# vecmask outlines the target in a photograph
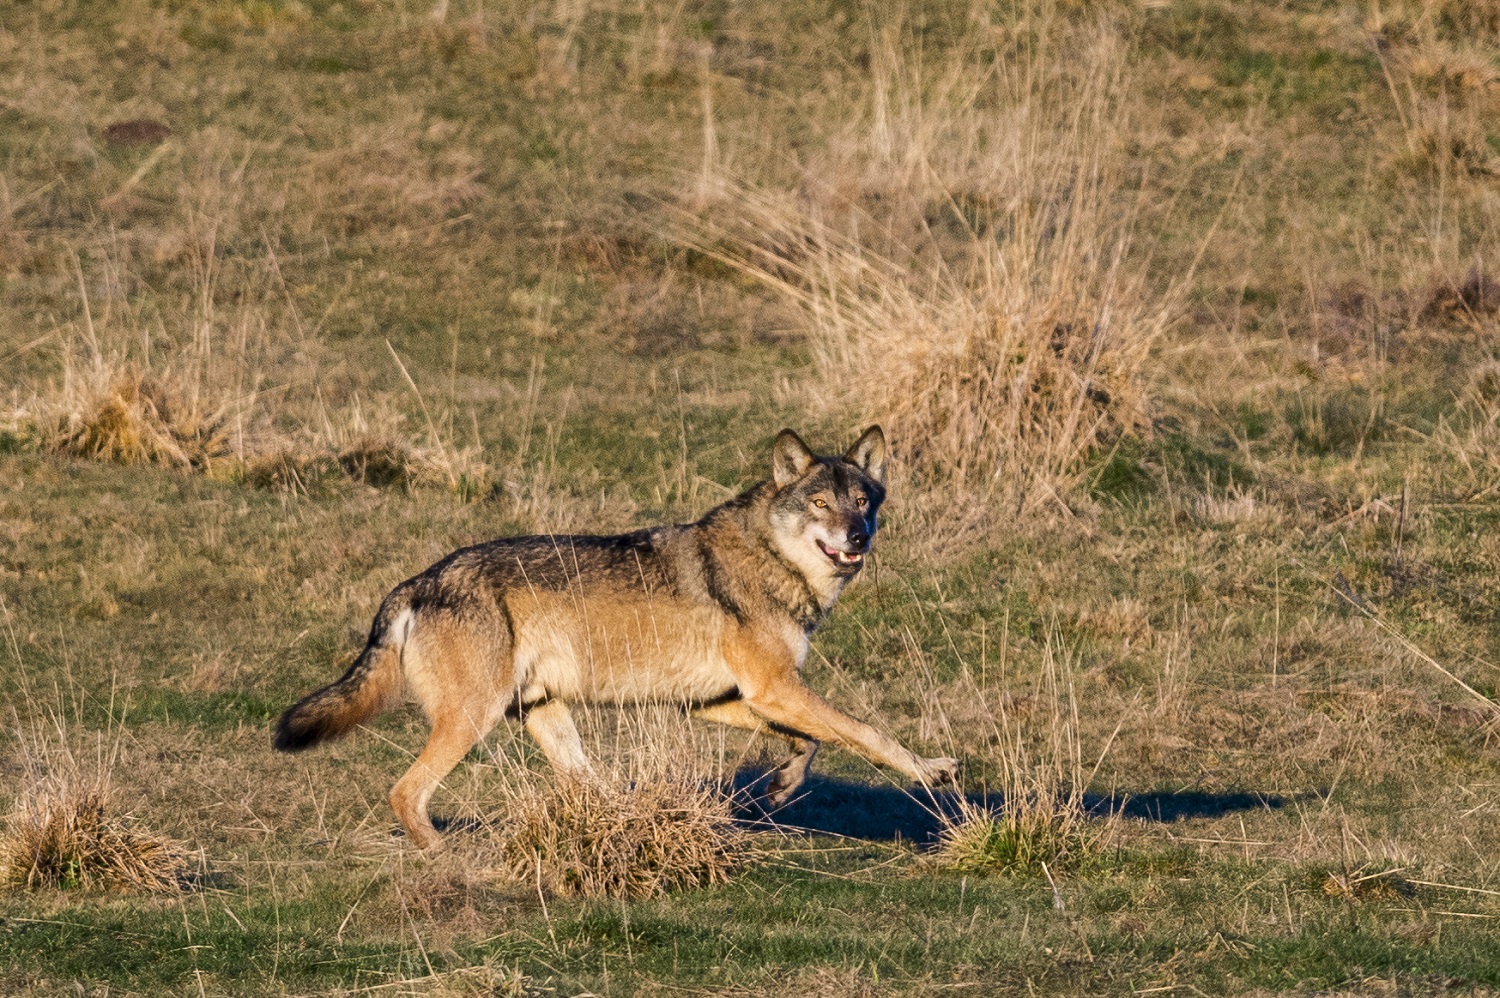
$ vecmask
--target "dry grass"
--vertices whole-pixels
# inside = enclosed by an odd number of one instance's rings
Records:
[[[34,381],[18,407],[17,419],[41,447],[55,452],[127,464],[148,463],[211,471],[240,458],[257,442],[269,420],[255,403],[265,372],[256,361],[276,339],[265,309],[244,307],[223,314],[214,302],[214,289],[220,279],[211,244],[189,265],[195,290],[180,309],[163,317],[130,300],[132,250],[117,239],[91,273],[74,259],[78,317],[55,330],[60,367],[56,377]],[[98,311],[95,299],[102,299],[106,307]]]
[[[16,890],[68,889],[73,888],[173,892],[183,889],[189,872],[186,852],[179,843],[148,830],[122,806],[112,777],[119,763],[119,739],[98,735],[93,754],[76,749],[62,711],[53,709],[48,721],[37,720],[29,729],[17,731],[23,754],[24,779],[0,835],[0,887]]]
[[[1130,182],[1122,149],[1129,93],[1122,39],[1107,23],[1077,28],[1044,17],[1011,38],[1016,57],[982,65],[977,42],[929,80],[916,45],[897,28],[880,43],[874,82],[857,106],[829,119],[853,121],[832,143],[831,162],[803,178],[800,190],[724,182],[709,215],[716,223],[685,225],[684,242],[752,275],[799,308],[816,363],[803,387],[809,398],[830,410],[881,421],[916,481],[954,516],[954,500],[973,519],[1033,510],[1068,492],[1085,460],[1101,446],[1146,426],[1150,409],[1142,375],[1153,345],[1177,315],[1178,290],[1162,294],[1149,287],[1133,228]]]
[[[936,861],[945,867],[968,872],[1010,872],[1051,876],[1054,872],[1076,868],[1114,840],[1119,828],[1119,814],[1095,815],[1084,796],[1119,730],[1110,734],[1091,768],[1084,760],[1077,702],[1070,678],[1075,663],[1054,624],[1043,645],[1037,686],[1023,720],[1013,716],[1009,705],[1015,701],[1003,686],[996,700],[980,689],[972,692],[986,703],[993,749],[986,753],[996,775],[988,790],[1001,796],[1000,808],[961,796],[954,812],[944,812]]]
[[[963,799],[956,814],[947,815],[936,856],[943,865],[962,872],[1042,874],[1047,871],[1060,871],[1080,865],[1094,850],[1095,837],[1084,813],[1067,803],[1034,795],[1007,799],[1001,812]]]
[[[190,395],[175,386],[128,364],[118,367],[99,361],[82,368],[68,367],[61,396],[54,404],[58,411],[50,425],[39,428],[48,448],[56,452],[125,464],[152,463],[202,469],[228,454],[229,437],[224,408],[204,413]]]
[[[184,850],[175,842],[142,829],[131,816],[119,812],[107,789],[95,784],[56,779],[25,791],[0,840],[0,886],[21,890],[92,888],[173,892],[181,889],[188,872]]]
[[[307,164],[306,189],[315,200],[315,207],[345,238],[373,229],[389,231],[402,241],[417,240],[428,242],[442,234],[442,229],[462,219],[462,211],[485,194],[480,160],[457,139],[458,124],[440,121],[424,127],[421,112],[396,112],[380,125],[357,128],[341,147],[314,155]],[[440,143],[440,152],[432,157],[420,149],[422,143]]]
[[[681,705],[647,704],[612,709],[579,703],[572,709],[593,774],[579,779],[522,760],[531,753],[529,736],[509,725],[498,732],[487,763],[464,766],[447,781],[462,818],[486,831],[469,841],[478,847],[475,863],[495,879],[534,893],[601,898],[646,898],[695,887],[726,883],[753,864],[764,851],[736,817],[737,801],[729,787],[738,762],[727,751],[722,727],[691,723]]]
[[[55,453],[125,464],[157,464],[245,480],[249,485],[303,495],[324,495],[343,481],[378,487],[437,487],[468,501],[489,495],[496,478],[479,443],[459,444],[451,412],[435,418],[399,356],[391,355],[426,424],[419,430],[389,395],[367,403],[356,393],[345,408],[330,415],[323,403],[275,406],[272,398],[288,392],[261,388],[271,375],[316,384],[320,367],[317,344],[303,343],[288,362],[267,363],[267,356],[286,353],[292,334],[276,325],[301,321],[264,300],[269,288],[239,294],[261,300],[258,308],[241,307],[226,316],[214,302],[219,276],[211,263],[202,263],[191,304],[174,319],[175,333],[137,307],[110,308],[96,318],[82,267],[77,268],[81,317],[60,329],[60,376],[35,383],[9,417],[19,436]],[[108,300],[124,299],[124,261],[109,259],[96,279]],[[253,289],[275,271],[274,257],[265,263],[266,272],[245,279]]]
[[[484,448],[477,443],[462,445],[455,441],[451,416],[441,426],[429,420],[425,433],[414,430],[409,419],[386,400],[367,405],[356,395],[346,410],[336,415],[321,413],[316,426],[279,437],[246,456],[241,467],[244,480],[253,486],[301,495],[324,496],[346,482],[378,488],[434,488],[449,491],[465,502],[485,498],[497,489],[497,472],[487,461]],[[425,415],[427,407],[412,383],[413,392]]]
[[[1367,20],[1365,27],[1382,67],[1406,137],[1406,165],[1430,173],[1442,184],[1484,183],[1500,172],[1500,161],[1487,141],[1486,124],[1500,107],[1495,95],[1500,69],[1494,57],[1495,32],[1493,11],[1478,3],[1471,10],[1445,9],[1442,4],[1423,3],[1396,6]]]
[[[687,888],[726,883],[744,866],[751,855],[747,833],[735,823],[732,801],[718,785],[683,775],[666,775],[646,782],[560,779],[549,784],[525,779],[508,786],[499,813],[499,867],[509,879],[556,893],[591,897],[649,897]]]
[[[1472,499],[1480,499],[1493,494],[1500,479],[1500,361],[1490,360],[1475,367],[1460,397],[1457,410],[1451,418],[1442,417],[1431,439],[1449,454],[1462,473],[1463,483]]]

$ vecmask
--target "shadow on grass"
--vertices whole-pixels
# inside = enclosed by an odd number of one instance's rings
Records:
[[[861,783],[829,776],[811,775],[790,804],[767,812],[762,797],[768,772],[743,770],[734,777],[734,787],[743,802],[739,817],[748,824],[779,827],[874,841],[904,840],[924,845],[936,841],[942,826],[943,814],[957,814],[959,793]],[[1245,792],[1186,791],[1107,795],[1087,794],[1084,802],[1097,815],[1116,813],[1128,818],[1167,823],[1193,818],[1211,818],[1242,811],[1282,808],[1285,797]],[[1000,794],[967,794],[969,803],[999,811],[1005,804]]]

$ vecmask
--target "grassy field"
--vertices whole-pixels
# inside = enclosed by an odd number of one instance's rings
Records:
[[[7,994],[1490,994],[1500,985],[1500,5],[1493,0],[1060,0],[771,3],[459,0],[37,0],[0,9],[0,805],[9,814],[0,900],[0,992]],[[773,827],[745,819],[728,881],[651,896],[582,897],[504,857],[521,805],[551,791],[544,763],[518,727],[501,727],[437,795],[451,850],[429,858],[398,835],[385,796],[427,731],[411,709],[304,757],[273,754],[269,728],[286,704],[344,668],[388,589],[456,546],[513,532],[616,530],[695,515],[768,474],[770,439],[785,424],[830,451],[875,420],[887,427],[896,469],[876,561],[814,639],[808,683],[923,753],[963,759],[963,791],[929,797],[837,749]],[[609,769],[644,795],[663,758],[703,786],[746,785],[780,746],[649,710],[588,712],[584,738]],[[64,862],[51,885],[16,882],[15,845],[38,818],[80,802],[122,842],[152,842],[174,871],[166,890],[131,889]]]

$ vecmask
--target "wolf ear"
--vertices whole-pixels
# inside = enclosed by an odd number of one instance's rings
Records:
[[[886,452],[886,444],[883,432],[880,426],[876,425],[868,428],[845,455],[845,460],[854,464],[878,482],[883,482],[883,475]]]
[[[773,477],[778,488],[782,488],[802,477],[811,466],[815,458],[811,450],[797,434],[790,429],[783,429],[776,438],[773,447]]]

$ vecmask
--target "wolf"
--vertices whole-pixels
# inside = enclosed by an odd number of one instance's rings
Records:
[[[880,426],[872,426],[841,456],[817,456],[793,430],[782,430],[771,447],[772,477],[709,511],[699,521],[608,536],[539,535],[499,539],[456,551],[391,590],[374,618],[365,647],[341,678],[298,701],[279,718],[273,747],[293,753],[343,734],[397,701],[406,687],[433,726],[425,749],[392,789],[390,802],[410,841],[426,850],[442,844],[428,814],[429,801],[440,782],[504,716],[518,716],[558,772],[585,779],[593,774],[570,711],[570,703],[675,702],[706,719],[750,730],[771,730],[789,741],[793,753],[772,773],[767,798],[772,807],[785,803],[803,782],[821,742],[847,747],[928,787],[957,779],[956,759],[920,757],[880,731],[836,709],[805,685],[801,677],[812,634],[865,564],[885,494],[886,441]]]

